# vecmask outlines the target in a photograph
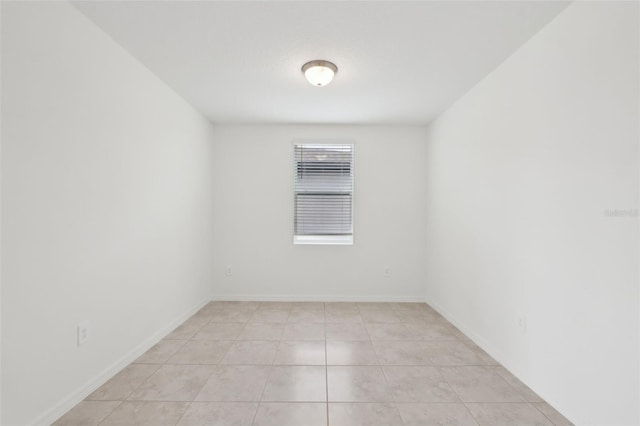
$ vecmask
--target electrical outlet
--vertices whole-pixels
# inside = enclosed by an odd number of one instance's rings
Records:
[[[77,342],[78,346],[80,346],[84,344],[89,339],[91,334],[90,325],[89,321],[83,321],[78,324],[77,331]]]
[[[226,276],[232,276],[232,269],[231,265],[227,265],[226,268]]]
[[[389,266],[385,268],[384,275],[386,277],[390,277],[391,275],[391,266],[390,268]]]

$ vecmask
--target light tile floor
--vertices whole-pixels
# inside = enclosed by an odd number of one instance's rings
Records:
[[[251,425],[299,426],[416,425],[563,426],[572,424],[425,303],[353,303],[211,302],[168,336],[90,395],[56,422],[55,426],[123,425],[178,426]]]

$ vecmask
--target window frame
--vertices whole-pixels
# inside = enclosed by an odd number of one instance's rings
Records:
[[[293,159],[291,164],[292,170],[292,208],[293,216],[292,220],[293,230],[293,245],[335,245],[344,246],[353,245],[354,241],[355,225],[354,209],[355,199],[355,158],[356,144],[354,140],[346,139],[294,139],[291,144]],[[297,169],[298,165],[296,159],[296,145],[325,146],[347,145],[351,146],[351,235],[296,235],[296,178],[298,171]]]

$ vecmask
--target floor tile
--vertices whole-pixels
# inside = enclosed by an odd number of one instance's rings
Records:
[[[211,302],[217,305],[224,310],[255,310],[259,308],[261,302],[249,301],[218,301],[214,302]]]
[[[208,322],[210,320],[210,316],[215,312],[222,310],[223,310],[221,307],[209,304],[205,306],[198,311],[189,318],[190,320],[199,319],[204,319]]]
[[[398,323],[366,323],[365,326],[370,336],[371,340],[416,340],[416,335],[409,330],[404,324]]]
[[[203,311],[210,312],[214,311],[223,310],[224,308],[224,304],[228,303],[229,302],[221,301],[211,301],[206,305],[202,308],[201,308],[199,312]]]
[[[329,312],[331,311],[335,312],[340,311],[345,312],[349,311],[350,312],[358,312],[358,304],[354,302],[325,302],[325,312]]]
[[[469,340],[462,340],[465,345],[474,352],[477,356],[483,360],[484,364],[489,365],[494,365],[499,366],[500,364],[483,350],[479,346],[473,342]]]
[[[245,323],[210,323],[203,326],[192,338],[196,340],[234,340],[238,338],[244,329],[246,325]]]
[[[308,310],[292,310],[287,318],[287,322],[292,323],[325,323],[325,316],[324,311]]]
[[[541,398],[532,390],[505,368],[501,366],[497,367],[494,367],[496,372],[508,383],[512,386],[524,397],[526,401],[531,402],[544,402],[542,398]]]
[[[249,340],[245,341],[236,341],[231,347],[221,362],[221,364],[236,364],[259,365],[271,365],[273,362],[279,345],[279,341],[262,341]]]
[[[163,365],[133,393],[128,399],[132,400],[161,401],[192,401],[202,388],[215,367],[206,365]]]
[[[325,325],[326,331],[326,340],[370,340],[369,334],[363,324],[357,323],[328,323]]]
[[[175,330],[165,337],[165,339],[178,340],[183,340],[190,339],[200,329],[209,321],[209,318],[197,317],[192,317],[186,321],[176,328]]]
[[[233,365],[227,366],[218,366],[211,375],[200,392],[195,399],[197,401],[233,401],[237,402],[252,401],[259,401],[262,395],[269,373],[271,367],[265,366]]]
[[[187,340],[193,337],[202,326],[203,325],[182,324],[164,338],[166,340]]]
[[[360,311],[371,310],[383,310],[390,311],[393,305],[391,302],[357,302],[357,306]]]
[[[439,323],[429,323],[416,322],[412,323],[406,323],[405,326],[413,333],[416,338],[423,340],[434,340],[438,341],[443,340],[457,340],[450,328],[443,324]]]
[[[174,426],[187,409],[190,403],[185,402],[165,402],[125,401],[112,412],[100,425],[109,426]]]
[[[526,403],[467,403],[466,406],[478,422],[480,426],[511,426],[515,425],[522,426],[553,426],[549,419],[530,404]]]
[[[239,340],[280,340],[282,337],[285,325],[284,323],[248,323],[245,327],[241,334],[238,337]]]
[[[284,340],[325,340],[325,323],[290,323],[285,326],[282,338]]]
[[[190,317],[187,321],[183,322],[182,326],[189,323],[189,322],[200,323],[201,326],[209,322],[214,312],[218,312],[220,310],[207,309],[203,308],[197,312]]]
[[[289,365],[325,365],[325,341],[282,341],[279,346],[274,362],[274,364]]]
[[[251,426],[258,407],[258,403],[251,403],[233,402],[229,403],[217,402],[193,402],[187,411],[180,420],[177,426]]]
[[[161,364],[165,362],[187,342],[186,340],[162,340],[134,361],[136,363]]]
[[[326,403],[261,403],[257,411],[254,423],[254,426],[327,426],[327,415]]]
[[[415,341],[374,341],[373,345],[379,361],[380,365],[431,365],[431,361],[419,342]]]
[[[465,366],[463,367],[440,367],[441,372],[451,387],[456,392],[463,402],[524,402],[524,398],[511,386],[491,368],[478,366]]]
[[[396,404],[405,426],[477,426],[478,424],[463,404],[459,403],[412,403],[410,404]]]
[[[433,365],[442,366],[469,365],[485,365],[484,360],[478,356],[461,341],[431,341],[420,343],[423,349],[430,359]]]
[[[251,319],[255,311],[253,310],[248,310],[243,309],[239,310],[227,310],[215,312],[210,315],[211,322],[242,322],[246,323]]]
[[[389,304],[391,309],[395,311],[423,311],[428,309],[428,304],[421,302],[393,302]]]
[[[321,402],[326,401],[326,371],[324,366],[274,366],[271,370],[263,395],[262,401],[275,402]]]
[[[455,337],[460,340],[467,341],[469,341],[470,340],[468,336],[467,336],[461,331],[458,328],[451,324],[449,324],[449,326],[450,330]]]
[[[554,423],[555,426],[573,426],[573,424],[555,409],[546,402],[540,403],[533,403],[532,405],[540,411],[550,420]]]
[[[402,323],[409,324],[441,323],[445,322],[440,317],[433,314],[427,311],[393,311],[397,317],[401,320]]]
[[[381,310],[364,310],[360,309],[360,314],[362,318],[365,323],[401,323],[400,319],[397,317],[393,311]]]
[[[334,402],[393,402],[393,396],[380,367],[374,366],[332,366],[327,367],[328,393],[329,401]]]
[[[119,400],[124,400],[155,372],[161,367],[157,364],[131,364],[125,368],[104,384],[86,398],[88,400],[108,400],[112,401]]]
[[[459,402],[459,399],[448,384],[437,368],[426,366],[384,366],[383,371],[387,382],[393,393],[396,402]]]
[[[224,310],[225,306],[224,305],[225,302],[215,301],[211,301],[201,308],[198,312],[199,313],[210,313],[215,311]]]
[[[325,308],[325,302],[292,302],[292,311],[320,311],[324,312]]]
[[[233,344],[233,341],[217,340],[193,340],[188,342],[177,351],[167,362],[167,364],[216,364],[220,362]]]
[[[286,323],[289,316],[289,310],[275,309],[258,309],[251,318],[250,321],[252,323]]]
[[[112,378],[54,424],[90,426],[102,421],[108,425],[174,424],[180,419],[179,425],[244,425],[261,424],[308,426],[316,423],[327,426],[327,409],[331,425],[400,425],[400,416],[406,425],[513,425],[567,426],[572,424],[545,402],[529,388],[428,305],[417,303],[284,302],[238,302],[216,301],[206,305],[157,344]]]
[[[260,302],[258,309],[263,310],[292,310],[297,302],[283,302],[275,301],[273,302]]]
[[[381,425],[388,426],[403,426],[401,418],[394,404],[388,403],[329,403],[329,424],[332,426],[366,426]]]
[[[97,425],[111,413],[121,402],[119,401],[82,401],[53,424],[53,426],[90,426]]]
[[[325,322],[329,324],[330,323],[363,323],[362,317],[360,316],[359,311],[356,310],[352,311],[325,311]]]
[[[327,341],[326,345],[327,365],[378,365],[378,360],[371,341]]]

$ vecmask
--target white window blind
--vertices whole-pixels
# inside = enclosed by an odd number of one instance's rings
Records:
[[[352,210],[353,204],[353,144],[294,144],[294,200],[295,208],[294,231],[294,243],[333,244],[351,244],[353,232]]]

